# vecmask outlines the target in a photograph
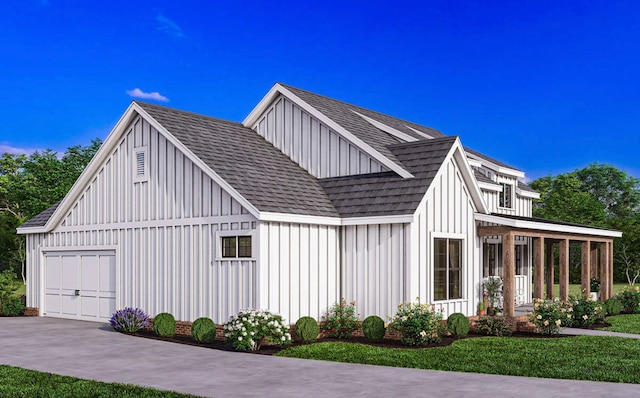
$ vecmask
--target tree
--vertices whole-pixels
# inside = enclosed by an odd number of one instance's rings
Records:
[[[56,203],[62,200],[101,145],[101,139],[94,139],[89,146],[75,146],[67,149],[61,158],[51,150],[36,152],[29,156],[4,153],[0,158],[0,269],[10,268],[16,273],[20,273],[24,276],[24,266],[26,258],[24,237],[16,235],[16,228],[29,219]]]
[[[593,163],[587,167],[568,173],[543,177],[532,182],[530,186],[540,193],[540,199],[534,201],[533,215],[537,217],[620,230],[623,234],[622,238],[617,238],[614,244],[616,248],[614,262],[614,273],[616,280],[626,280],[629,284],[640,279],[640,179],[632,177],[625,172],[606,164]]]

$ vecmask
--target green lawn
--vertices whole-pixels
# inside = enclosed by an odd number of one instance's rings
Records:
[[[109,397],[117,398],[128,397],[192,397],[194,396],[130,385],[92,381],[40,372],[15,367],[0,365],[0,396],[20,398],[25,397]]]
[[[577,336],[571,337],[547,339],[541,338],[526,338],[494,337],[463,339],[455,342],[451,346],[426,349],[399,349],[383,348],[347,342],[319,343],[288,348],[280,352],[278,356],[400,367],[533,377],[631,383],[640,384],[640,341],[633,339],[606,337]]]
[[[569,295],[578,296],[581,294],[581,284],[569,284]],[[627,284],[623,283],[617,283],[613,285],[613,293],[614,295],[622,291]],[[559,297],[559,284],[554,284],[554,297]],[[533,284],[532,286],[532,292],[533,290]]]
[[[607,317],[606,320],[608,322],[613,326],[605,328],[601,330],[607,330],[616,332],[636,334],[640,334],[640,314],[628,314],[624,315],[620,315]]]

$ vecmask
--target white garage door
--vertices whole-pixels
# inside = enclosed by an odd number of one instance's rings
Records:
[[[114,252],[61,252],[45,254],[45,301],[43,314],[47,316],[107,322],[115,310],[115,274],[116,266]]]

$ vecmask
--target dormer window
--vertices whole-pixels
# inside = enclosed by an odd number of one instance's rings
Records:
[[[501,183],[502,189],[499,194],[499,207],[511,209],[513,208],[513,184]]]

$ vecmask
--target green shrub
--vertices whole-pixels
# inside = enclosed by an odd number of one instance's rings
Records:
[[[416,303],[406,302],[398,305],[398,310],[395,316],[391,320],[390,327],[402,333],[401,343],[407,345],[425,345],[432,342],[437,342],[441,340],[441,335],[444,331],[443,324],[443,316],[441,312],[436,312],[433,305],[418,302]]]
[[[630,314],[640,313],[640,289],[636,286],[626,286],[623,291],[619,293],[616,297],[622,304],[622,312]]]
[[[570,297],[568,303],[566,303],[572,307],[572,314],[573,314],[570,326],[577,327],[587,327],[599,322],[603,321],[604,315],[604,311],[602,306],[599,301],[590,300],[584,297]]]
[[[156,335],[165,337],[169,337],[174,335],[176,331],[176,322],[173,316],[169,313],[159,313],[153,320],[153,329]]]
[[[368,317],[363,321],[362,326],[364,336],[368,339],[372,341],[378,341],[383,339],[386,333],[385,325],[383,319],[375,315],[373,315]]]
[[[307,316],[299,318],[295,325],[295,332],[298,337],[303,341],[307,342],[316,340],[319,334],[320,328],[316,320],[313,317]]]
[[[614,298],[610,298],[605,301],[604,306],[608,315],[618,315],[621,313],[622,309],[622,305],[620,301],[618,299]]]
[[[25,310],[25,306],[20,297],[13,295],[9,295],[2,303],[1,312],[2,316],[6,316],[10,317],[23,315]]]
[[[12,295],[15,290],[17,290],[20,285],[20,283],[16,281],[17,276],[12,270],[6,270],[0,273],[0,303]]]
[[[358,318],[359,314],[356,313],[355,302],[347,303],[345,299],[341,299],[340,301],[332,305],[324,317],[324,322],[321,328],[327,331],[330,337],[341,338],[350,338],[355,330],[360,326],[360,322]]]
[[[452,313],[447,320],[447,327],[450,333],[455,336],[460,337],[467,336],[470,328],[470,322],[468,318],[464,314],[460,313]]]
[[[195,320],[192,325],[191,329],[191,333],[194,340],[200,343],[210,343],[215,340],[216,332],[216,325],[210,318],[202,317]]]
[[[497,336],[506,336],[511,334],[511,322],[507,318],[500,316],[487,316],[481,317],[476,322],[475,329],[477,333],[482,334]]]
[[[281,315],[262,310],[245,309],[241,311],[236,315],[231,317],[228,322],[224,324],[225,336],[225,341],[232,344],[235,349],[241,351],[258,351],[264,341],[280,345],[291,344],[291,336],[284,320]]]

